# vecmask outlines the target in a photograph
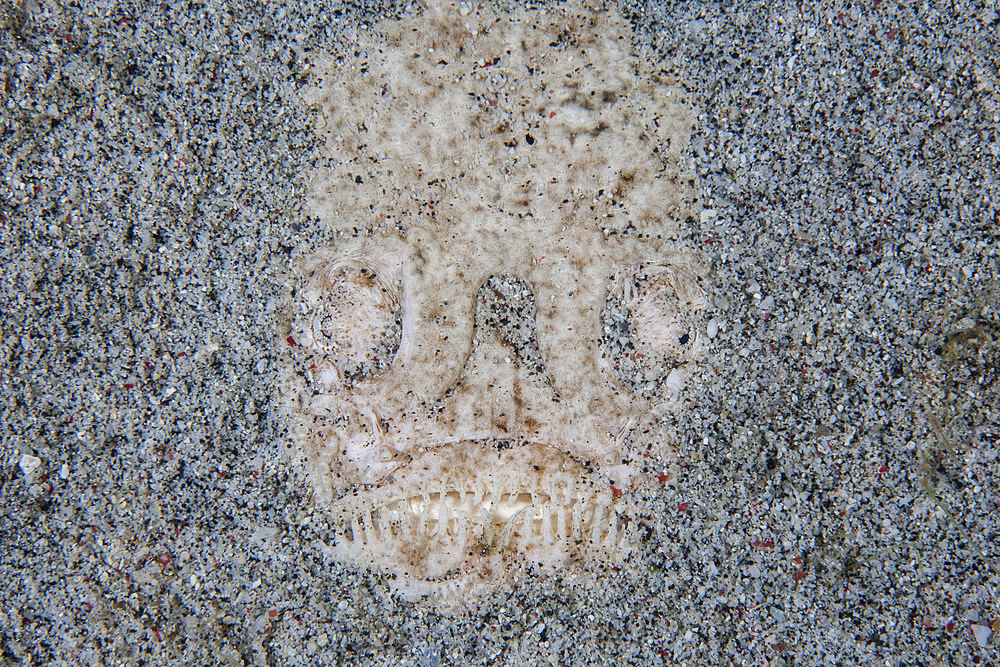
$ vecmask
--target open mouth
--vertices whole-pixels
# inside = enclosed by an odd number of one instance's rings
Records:
[[[546,568],[556,568],[578,558],[614,559],[628,547],[628,526],[616,509],[615,495],[607,483],[602,484],[581,462],[553,447],[537,443],[509,443],[462,441],[420,453],[377,486],[360,490],[337,503],[338,529],[334,549],[338,556],[363,566],[399,572],[428,586],[436,582],[459,581],[499,571],[516,560]]]
[[[366,545],[386,540],[453,537],[462,543],[471,531],[479,534],[479,541],[509,549],[513,540],[532,540],[539,538],[545,543],[589,538],[590,543],[608,547],[617,546],[618,522],[609,508],[596,497],[575,496],[569,491],[562,498],[556,490],[551,495],[544,493],[501,492],[498,486],[485,493],[481,483],[473,490],[446,490],[398,499],[352,516],[350,526],[345,526],[343,537],[347,541]]]

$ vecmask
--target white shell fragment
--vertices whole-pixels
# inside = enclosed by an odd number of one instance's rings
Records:
[[[41,464],[41,459],[37,457],[28,454],[24,454],[20,457],[19,466],[24,476],[29,477],[38,469]]]

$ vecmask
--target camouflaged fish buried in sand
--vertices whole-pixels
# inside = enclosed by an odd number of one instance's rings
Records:
[[[292,294],[291,319],[283,333],[291,369],[285,392],[299,460],[337,528],[329,552],[341,562],[382,572],[410,599],[431,595],[447,602],[488,591],[518,572],[550,572],[626,559],[636,539],[629,506],[630,493],[662,469],[671,445],[660,419],[677,404],[691,364],[700,354],[705,303],[700,271],[678,239],[680,226],[698,207],[686,155],[695,114],[684,90],[657,70],[655,57],[634,45],[627,24],[613,11],[576,4],[501,15],[488,8],[460,4],[430,7],[414,18],[381,24],[358,40],[348,59],[321,63],[311,95],[325,149],[310,193],[313,212],[348,240],[303,262]]]

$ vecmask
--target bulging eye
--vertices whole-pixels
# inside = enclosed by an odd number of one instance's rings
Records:
[[[675,267],[656,265],[642,265],[621,270],[614,275],[602,315],[603,330],[601,340],[602,353],[609,362],[618,382],[637,394],[648,398],[658,393],[674,369],[694,358],[698,340],[697,327],[705,308],[705,298],[694,275]]]
[[[349,386],[384,373],[389,367],[399,347],[402,329],[402,314],[399,299],[400,287],[391,270],[382,272],[368,262],[356,259],[335,261],[316,270],[305,284],[297,304],[298,312],[293,324],[292,338],[307,361],[307,369],[319,383],[329,385],[341,382]]]

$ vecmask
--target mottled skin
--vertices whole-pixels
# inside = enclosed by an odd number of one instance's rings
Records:
[[[656,350],[663,363],[682,369],[700,354],[700,315],[705,306],[698,267],[678,239],[678,224],[698,207],[684,157],[693,116],[687,96],[633,47],[627,26],[615,11],[572,4],[544,13],[523,11],[511,17],[441,6],[360,37],[356,59],[323,65],[312,94],[328,160],[314,180],[311,204],[324,223],[355,236],[350,242],[312,257],[302,267],[289,328],[290,356],[304,372],[292,375],[286,389],[300,454],[317,496],[344,527],[331,553],[340,560],[394,574],[397,588],[414,598],[436,592],[454,597],[488,589],[528,562],[552,571],[575,561],[617,557],[628,551],[618,498],[642,478],[642,455],[662,455],[669,436],[652,426],[676,396],[640,398],[619,382],[598,342],[603,332],[601,313],[610,294],[644,268],[655,288],[630,290],[628,308],[638,314],[635,347]],[[402,313],[402,333],[392,363],[359,382],[346,382],[333,357],[308,334],[316,310],[336,292],[344,336],[367,335],[373,295],[361,279],[331,284],[331,269],[346,263],[373,279]],[[487,279],[505,275],[521,280],[534,298],[536,335],[545,373],[532,373],[495,331],[475,331],[476,296]],[[499,521],[495,503],[502,497],[518,503],[516,517]],[[440,522],[441,512],[477,515]],[[360,289],[355,310],[344,293]],[[351,340],[343,349],[364,349],[364,341]]]

